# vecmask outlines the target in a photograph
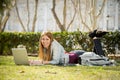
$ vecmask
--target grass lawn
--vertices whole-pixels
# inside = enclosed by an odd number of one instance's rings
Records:
[[[15,65],[13,59],[13,57],[11,56],[0,56],[0,80],[120,80],[120,66],[103,66],[105,67],[99,66],[80,66],[82,65],[76,66],[64,66],[66,67],[62,66],[52,65],[36,66],[31,66],[19,65]],[[29,57],[29,59],[38,59],[35,57]]]

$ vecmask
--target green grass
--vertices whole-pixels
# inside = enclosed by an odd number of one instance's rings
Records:
[[[78,66],[65,66],[67,67],[61,66],[52,65],[36,66],[31,66],[19,65],[15,65],[13,59],[13,57],[11,56],[0,56],[0,80],[120,80],[119,77],[120,79],[120,66],[103,66],[105,67],[99,66],[80,66],[82,65]],[[38,59],[35,57],[29,57],[29,59]]]

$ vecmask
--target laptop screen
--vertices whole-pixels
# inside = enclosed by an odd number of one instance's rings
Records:
[[[12,52],[14,59],[15,64],[20,65],[29,65],[28,57],[26,48],[12,48]]]

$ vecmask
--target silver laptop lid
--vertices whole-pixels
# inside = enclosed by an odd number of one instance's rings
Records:
[[[12,48],[12,53],[14,58],[15,64],[22,65],[29,65],[28,56],[27,57],[27,52],[26,48]]]

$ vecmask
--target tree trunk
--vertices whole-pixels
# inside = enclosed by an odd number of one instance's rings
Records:
[[[18,18],[20,23],[22,27],[24,32],[26,32],[25,26],[24,25],[20,17],[17,5],[17,0],[15,3],[15,6]]]
[[[71,20],[66,29],[68,32],[68,30],[73,22],[75,18],[76,14],[76,10],[78,2],[77,0],[72,0],[74,1],[71,0],[74,6],[73,5],[75,12],[74,10],[74,14]]]
[[[98,14],[97,14],[96,4],[98,3],[97,0],[91,0],[89,2],[90,5],[87,5],[87,3],[85,3],[86,6],[85,12],[87,12],[87,14],[85,14],[87,16],[86,18],[83,18],[83,16],[81,11],[81,4],[85,4],[81,2],[81,0],[79,0],[79,15],[80,15],[81,23],[84,25],[84,27],[86,27],[88,29],[88,31],[93,31],[94,29],[97,29],[98,26],[97,26],[97,21],[103,10],[105,5],[106,0],[103,0],[103,2]],[[87,24],[87,22],[90,22],[90,24]],[[88,19],[87,17],[89,17]],[[88,20],[86,21],[86,20]],[[84,13],[83,14],[84,14]]]
[[[29,27],[30,21],[30,16],[29,5],[29,0],[27,0],[27,6],[28,18],[27,26],[27,30],[30,31]]]
[[[3,18],[2,16],[3,19],[1,19],[0,28],[0,32],[4,32],[5,27],[10,15],[10,13],[9,9],[6,9],[6,14]]]
[[[37,14],[38,4],[38,0],[35,0],[35,12],[33,21],[32,32],[36,31],[35,30],[35,25],[37,18]]]
[[[79,0],[78,4],[79,2],[79,13],[81,21],[81,22],[84,26],[85,27],[90,31],[91,31],[91,30],[83,18],[81,10],[81,1]]]
[[[66,30],[66,0],[64,0],[64,4],[63,13],[63,25]]]
[[[53,0],[53,6],[52,11],[54,18],[55,19],[57,24],[61,31],[65,31],[65,29],[63,25],[61,23],[55,11],[56,4],[56,0]]]

